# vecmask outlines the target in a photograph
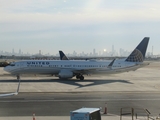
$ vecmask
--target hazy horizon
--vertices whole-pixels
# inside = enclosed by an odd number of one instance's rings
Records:
[[[63,50],[66,53],[72,53],[73,51],[89,53],[96,49],[96,52],[103,51],[105,48],[108,52],[112,50],[112,45],[114,45],[114,49],[117,51],[121,48],[128,51],[132,51],[141,41],[145,37],[150,37],[148,52],[152,52],[152,46],[154,46],[153,54],[160,54],[160,42],[159,38],[160,24],[160,6],[159,8],[160,1],[156,0],[153,1],[149,0],[140,0],[142,1],[134,0],[118,0],[114,1],[106,0],[83,0],[79,1],[71,0],[38,0],[40,1],[30,0],[25,1],[17,0],[16,1],[10,0],[0,0],[0,16],[1,14],[0,23],[0,51],[13,51],[11,50],[17,51],[20,49],[25,52],[36,54],[40,49],[44,53],[56,54],[59,50]]]

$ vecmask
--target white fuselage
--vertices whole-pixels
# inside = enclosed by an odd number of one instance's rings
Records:
[[[21,61],[13,63],[10,65],[4,68],[4,70],[12,74],[18,75],[23,74],[46,74],[57,75],[63,70],[75,73],[88,74],[112,74],[121,72],[125,72],[138,69],[141,65],[143,63],[131,62],[127,62],[123,60],[116,60],[111,68],[107,66],[109,65],[111,61],[92,61],[88,60],[84,61],[70,60],[62,60],[64,61],[58,60],[24,60],[26,61]]]
[[[95,74],[104,74],[102,75],[118,73],[123,72],[134,71],[138,69],[139,68],[144,66],[144,63],[143,63],[148,45],[149,39],[149,37],[145,37],[138,45],[129,56],[125,59],[120,59],[111,61],[85,60],[81,61],[75,60],[68,60],[63,52],[60,52],[61,58],[63,60],[28,60],[16,62],[9,65],[4,68],[4,70],[12,74],[18,75],[17,76],[17,80],[19,77],[19,75],[24,74],[47,74],[54,75],[60,78],[71,78],[75,76],[76,76],[77,79],[84,80],[84,76],[82,75]]]

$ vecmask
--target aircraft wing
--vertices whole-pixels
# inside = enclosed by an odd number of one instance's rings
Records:
[[[91,71],[94,71],[98,69],[96,68],[88,68],[90,69],[85,69],[73,70],[74,73],[77,74],[75,73],[87,74]],[[107,67],[108,69],[112,69],[112,67],[116,59],[115,59],[112,61],[111,62]]]
[[[12,93],[10,93],[0,94],[0,98],[1,97],[11,96],[18,95],[20,84],[20,79],[19,81],[19,85],[18,83],[17,91]]]
[[[77,70],[73,70],[74,73],[77,74],[75,73],[87,74],[91,71],[98,70],[95,68],[91,68],[93,69],[83,69]]]

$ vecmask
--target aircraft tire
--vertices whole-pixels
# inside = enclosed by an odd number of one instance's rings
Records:
[[[84,80],[84,76],[80,76],[80,80]]]
[[[80,76],[78,75],[76,75],[76,79],[80,79]]]

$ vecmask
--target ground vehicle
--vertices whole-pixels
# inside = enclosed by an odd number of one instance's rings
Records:
[[[73,111],[70,112],[70,120],[101,120],[100,108],[80,108],[80,109]]]
[[[5,61],[0,61],[0,67],[5,67],[10,64],[8,63],[10,62]]]

